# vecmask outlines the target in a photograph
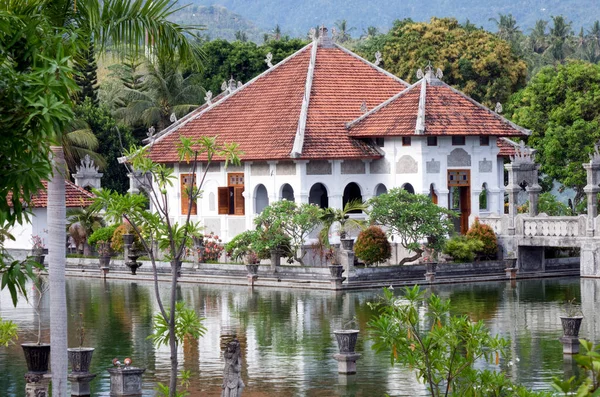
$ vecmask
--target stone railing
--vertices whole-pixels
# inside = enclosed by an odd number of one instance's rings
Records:
[[[479,217],[480,223],[485,224],[491,227],[496,234],[499,235],[507,234],[508,216],[506,215],[490,215],[483,217]]]
[[[551,217],[543,215],[533,217],[518,215],[515,220],[516,232],[517,235],[524,235],[530,237],[582,237],[586,235],[586,217],[582,215],[580,216],[569,216]]]

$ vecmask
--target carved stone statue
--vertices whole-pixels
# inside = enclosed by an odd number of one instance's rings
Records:
[[[245,386],[241,378],[241,353],[240,344],[237,339],[233,339],[228,343],[224,353],[225,365],[223,373],[223,380],[221,397],[240,397]]]

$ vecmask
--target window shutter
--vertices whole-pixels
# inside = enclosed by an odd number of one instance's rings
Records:
[[[189,197],[188,193],[190,189],[190,185],[193,180],[193,186],[196,187],[195,181],[195,177],[190,174],[182,174],[181,177],[181,184],[180,188],[181,196],[181,215],[187,215],[189,207]],[[197,205],[195,201],[192,201],[192,207],[190,213],[192,215],[197,215]]]
[[[234,190],[234,201],[235,205],[234,214],[237,215],[244,215],[245,213],[245,200],[242,194],[244,191],[244,187],[235,187]]]
[[[228,214],[229,212],[229,188],[227,187],[218,187],[218,214]]]

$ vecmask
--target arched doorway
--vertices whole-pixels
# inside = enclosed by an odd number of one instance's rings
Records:
[[[294,192],[292,186],[286,183],[282,186],[281,190],[280,199],[282,200],[284,199],[290,201],[295,201]]]
[[[356,183],[352,182],[345,187],[343,194],[343,209],[347,203],[353,201],[358,200],[362,202],[362,195],[360,187]],[[358,210],[356,211],[350,211],[353,213],[358,213],[362,212]]]
[[[321,208],[328,208],[328,193],[326,187],[321,183],[315,183],[311,188],[309,194],[309,203],[317,205]]]
[[[265,207],[269,205],[268,193],[264,185],[260,184],[256,186],[254,198],[255,204],[255,214],[259,214],[263,211]]]
[[[410,193],[411,194],[415,194],[415,191],[413,186],[409,183],[404,183],[406,184],[402,185],[402,189],[403,189]]]
[[[384,184],[378,184],[375,189],[375,196],[379,196],[383,194],[387,193],[388,190]]]

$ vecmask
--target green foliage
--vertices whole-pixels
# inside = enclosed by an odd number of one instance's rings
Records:
[[[112,236],[110,240],[110,245],[111,249],[115,252],[123,253],[124,249],[123,234],[133,234],[133,240],[132,249],[136,251],[142,251],[144,248],[142,244],[138,235],[134,233],[130,225],[126,224],[121,224],[114,229]]]
[[[474,390],[486,390],[489,385],[508,382],[504,377],[492,379],[492,373],[485,373],[475,368],[475,363],[481,359],[498,366],[500,356],[507,352],[508,342],[500,337],[491,335],[483,321],[473,322],[466,316],[450,316],[450,300],[444,300],[433,294],[425,299],[423,291],[416,285],[412,288],[405,286],[402,297],[396,297],[391,289],[384,289],[382,300],[372,305],[377,313],[368,324],[373,336],[373,349],[380,353],[389,352],[391,364],[400,363],[414,368],[418,380],[424,382],[431,396],[447,396],[449,391],[456,396],[467,395],[472,396]]]
[[[382,229],[376,226],[372,226],[360,232],[356,240],[354,247],[355,252],[358,258],[363,260],[368,265],[383,262],[391,257],[391,246],[385,233]]]
[[[498,250],[497,237],[490,225],[482,224],[477,217],[474,223],[469,229],[466,234],[468,239],[475,239],[480,241],[484,244],[481,250],[477,252],[477,254],[489,259],[495,258],[497,254]]]
[[[361,229],[365,229],[366,222],[361,219],[357,219],[350,217],[351,213],[367,212],[368,205],[360,200],[347,201],[343,209],[332,208],[330,207],[323,210],[320,216],[320,219],[323,224],[323,228],[321,229],[320,238],[326,246],[330,244],[328,238],[331,227],[335,224],[339,224],[339,234],[341,239],[346,238],[348,228],[353,226]]]
[[[177,301],[175,307],[175,335],[178,342],[181,343],[185,337],[190,337],[196,339],[204,335],[206,328],[202,323],[205,318],[198,317],[193,308],[187,308],[184,301]],[[154,332],[147,338],[152,340],[155,346],[159,347],[163,345],[168,345],[169,341],[169,326],[168,319],[170,316],[168,309],[166,312],[166,318],[160,313],[156,313],[154,317]]]
[[[185,397],[190,395],[188,391],[191,376],[191,372],[186,370],[182,370],[179,374],[178,378],[180,382],[179,386],[185,389],[181,391],[175,391],[175,397]],[[154,390],[158,392],[157,397],[167,397],[171,396],[169,386],[163,384],[163,383],[159,382]]]
[[[110,244],[114,234],[115,234],[116,229],[120,226],[116,225],[110,225],[112,226],[103,227],[98,229],[91,234],[88,239],[88,245],[95,246],[98,242],[108,243]],[[122,237],[122,233],[121,236]]]
[[[479,29],[471,30],[463,28],[454,18],[432,18],[429,23],[414,22],[410,20],[396,21],[390,33],[382,52],[386,69],[408,82],[416,82],[416,72],[419,68],[423,69],[429,62],[436,68],[442,69],[445,82],[459,89],[474,99],[491,107],[497,102],[505,102],[511,94],[524,86],[527,70],[527,64],[517,56],[509,44],[490,33]]]
[[[257,234],[256,230],[248,230],[237,235],[227,243],[225,245],[226,254],[236,261],[240,261],[243,260],[243,257],[251,253],[255,252],[252,246],[253,242],[257,239]]]
[[[485,247],[484,242],[474,237],[459,236],[457,235],[447,241],[443,251],[446,254],[451,256],[455,262],[472,262],[475,258],[477,253],[483,251]]]
[[[73,65],[75,71],[77,72],[74,77],[80,89],[77,96],[78,105],[84,102],[88,97],[94,107],[98,105],[97,66],[93,41],[89,40],[89,45],[87,49],[83,49],[76,54]]]
[[[8,288],[13,305],[16,307],[19,295],[23,295],[27,299],[27,281],[35,279],[34,269],[43,269],[43,265],[35,261],[34,258],[28,258],[24,261],[14,260],[12,256],[8,253],[4,247],[4,240],[16,240],[9,232],[7,226],[0,226],[0,272],[2,275],[1,280],[0,289]]]
[[[538,213],[544,213],[550,216],[569,216],[573,215],[573,211],[565,204],[561,202],[550,192],[545,192],[540,194],[538,204]],[[529,199],[524,204],[518,207],[518,213],[529,213]],[[585,198],[579,202],[579,206],[586,201]],[[583,206],[582,210],[585,210],[585,206]]]
[[[0,345],[7,347],[11,343],[16,339],[18,339],[18,326],[13,321],[9,320],[2,320],[0,317]]]
[[[389,235],[398,235],[402,246],[416,253],[413,257],[403,258],[400,264],[418,259],[423,252],[420,242],[428,238],[432,243],[428,246],[436,251],[441,251],[447,236],[453,232],[454,228],[452,220],[454,213],[431,202],[430,198],[424,195],[412,194],[401,188],[393,188],[388,193],[373,197],[370,201],[371,206],[370,219],[372,223],[387,226]]]
[[[600,109],[597,105],[597,99],[600,94],[600,65],[595,65],[580,61],[574,61],[566,64],[542,69],[538,74],[534,76],[526,88],[511,98],[511,102],[508,113],[514,122],[533,131],[527,143],[537,150],[536,159],[541,165],[540,171],[550,178],[555,179],[565,186],[576,190],[575,204],[579,203],[584,195],[583,188],[586,184],[586,173],[581,164],[589,161],[589,154],[593,153],[594,145],[600,138]]]
[[[299,250],[307,237],[321,222],[323,211],[318,206],[311,204],[305,204],[297,205],[295,202],[287,200],[279,200],[267,206],[263,210],[255,219],[255,223],[258,229],[273,236],[269,238],[275,243],[283,245],[290,245],[291,251],[295,260],[303,264],[303,257],[298,256]]]
[[[562,393],[566,396],[572,395],[578,397],[596,397],[600,396],[600,344],[594,346],[593,342],[584,339],[580,339],[580,353],[573,358],[581,369],[585,371],[586,377],[576,380],[575,376],[562,382],[558,377],[554,377],[552,385],[555,390]]]

